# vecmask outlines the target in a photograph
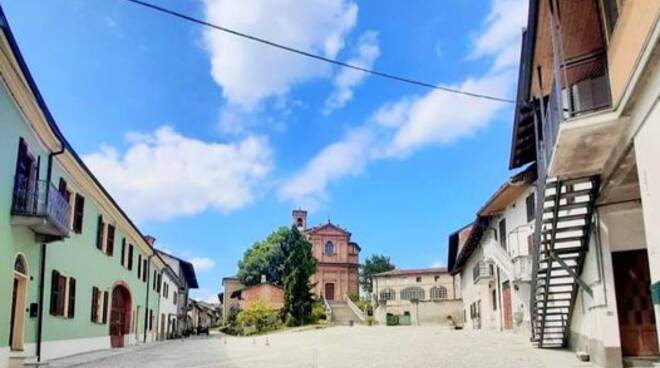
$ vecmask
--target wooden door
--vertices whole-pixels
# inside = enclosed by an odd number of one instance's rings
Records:
[[[130,298],[127,291],[122,286],[118,286],[113,289],[110,319],[110,327],[111,345],[113,348],[124,347],[124,336],[128,331],[127,325],[128,325],[130,309]]]
[[[503,307],[502,305],[504,321],[504,329],[512,329],[513,325],[512,318],[512,312],[511,293],[510,282],[505,282],[502,287]]]
[[[650,293],[650,277],[648,259],[646,250],[635,250],[629,251],[612,253],[613,261],[619,329],[623,356],[646,356],[658,354],[658,339],[654,311]]]
[[[14,349],[14,339],[16,324],[17,324],[16,305],[18,300],[17,296],[18,290],[18,279],[14,278],[13,284],[12,295],[11,307],[10,324],[9,345],[13,351]]]
[[[325,298],[328,300],[334,300],[334,283],[326,283],[325,286]]]

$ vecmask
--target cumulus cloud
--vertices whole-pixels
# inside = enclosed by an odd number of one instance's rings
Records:
[[[103,147],[97,152],[86,155],[82,158],[93,172],[131,216],[140,221],[149,220],[164,220],[179,216],[193,215],[208,209],[214,209],[224,213],[242,208],[254,199],[261,182],[272,169],[272,152],[268,141],[262,137],[250,136],[238,141],[229,143],[208,142],[184,136],[168,126],[163,126],[150,133],[130,133],[126,135],[128,147],[123,154],[113,147]]]
[[[332,111],[341,108],[353,98],[354,90],[367,76],[367,74],[358,70],[343,68],[335,77],[333,81],[334,89],[330,96],[327,99],[325,103],[324,114],[328,114]],[[346,63],[371,70],[375,61],[380,56],[380,49],[378,43],[377,31],[366,31],[360,38],[356,50],[356,55],[349,59]]]
[[[215,262],[211,259],[207,257],[195,257],[188,260],[194,267],[196,271],[207,271],[215,267]]]
[[[491,123],[507,104],[434,90],[420,96],[404,96],[398,100],[385,103],[379,108],[360,126],[349,132],[341,139],[324,148],[303,168],[282,184],[279,196],[298,204],[307,202],[317,205],[328,198],[327,189],[332,183],[345,177],[360,174],[370,162],[384,159],[403,158],[424,146],[449,144],[463,138],[471,136]],[[519,55],[521,31],[526,19],[526,0],[493,0],[490,12],[481,29],[473,41],[474,50],[470,57],[483,59],[492,66],[486,73],[466,77],[463,81],[446,87],[497,96],[507,96],[512,94],[517,75],[515,55]]]
[[[352,0],[311,0],[307,1],[285,0],[204,0],[205,8],[205,19],[210,22],[277,42],[296,48],[334,58],[343,47],[346,34],[355,26],[359,7]],[[277,49],[233,36],[210,28],[204,34],[205,44],[211,55],[211,74],[218,85],[222,87],[223,95],[231,104],[236,104],[247,110],[252,110],[261,99],[286,94],[293,85],[315,78],[330,76],[330,69],[327,65]]]

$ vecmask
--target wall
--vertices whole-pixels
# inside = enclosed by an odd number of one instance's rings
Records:
[[[163,272],[162,283],[161,288],[159,310],[159,319],[158,328],[159,338],[161,338],[161,318],[165,317],[165,326],[164,324],[165,332],[164,337],[167,338],[169,333],[176,331],[176,322],[178,314],[178,307],[177,300],[174,299],[174,293],[178,293],[177,281],[172,278],[168,272]],[[164,285],[168,284],[168,294],[165,296],[164,289]]]
[[[358,266],[359,258],[357,250],[353,245],[350,245],[350,234],[338,228],[331,224],[327,224],[309,231],[306,233],[309,241],[312,243],[312,254],[319,262],[316,273],[310,280],[312,284],[316,284],[314,291],[315,295],[320,296],[324,294],[325,290],[325,284],[330,283],[334,283],[334,295],[335,300],[341,300],[344,296],[359,295],[358,278]],[[334,252],[331,256],[324,253],[325,245],[330,240],[334,246]]]
[[[281,288],[268,284],[259,285],[247,288],[241,291],[240,308],[243,310],[247,308],[257,301],[261,301],[269,307],[275,309],[281,309],[283,305],[284,294]]]

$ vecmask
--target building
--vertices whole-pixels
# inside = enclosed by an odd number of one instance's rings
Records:
[[[284,293],[282,288],[272,283],[262,282],[262,283],[255,285],[242,288],[237,290],[232,293],[232,298],[239,300],[239,309],[244,310],[256,302],[259,301],[263,303],[271,309],[281,309],[284,304]]]
[[[373,276],[373,294],[374,316],[379,323],[386,324],[388,315],[397,316],[410,316],[411,323],[415,325],[430,323],[446,323],[450,320],[455,321],[460,321],[462,304],[460,300],[455,298],[452,278],[446,268],[427,268],[425,269],[408,269],[387,271]]]
[[[224,277],[222,280],[222,286],[223,290],[222,295],[222,317],[224,321],[231,313],[232,309],[237,311],[240,306],[240,302],[238,298],[232,296],[235,291],[242,289],[244,285],[240,283],[237,277]]]
[[[515,169],[535,163],[538,169],[537,204],[531,304],[533,342],[541,348],[567,347],[589,354],[593,362],[606,367],[622,367],[624,358],[658,356],[658,320],[660,312],[660,168],[657,163],[660,152],[660,105],[657,98],[660,93],[660,2],[604,0],[584,1],[562,0],[544,1],[530,0],[529,19],[523,38],[516,111],[511,146],[510,168]]]
[[[62,134],[47,107],[29,71],[3,12],[0,7],[0,141],[0,227],[0,264],[4,265],[0,271],[0,366],[7,366],[9,360],[16,363],[45,360],[77,353],[150,341],[157,322],[159,300],[151,286],[154,273],[158,277],[166,265],[154,251],[148,241],[96,178]]]
[[[180,297],[182,290],[186,290],[186,285],[185,281],[181,279],[169,265],[166,266],[162,275],[162,282],[160,289],[159,314],[160,312],[159,322],[158,339],[163,340],[176,337],[178,329],[180,312],[182,308],[179,304],[185,299]]]
[[[357,243],[351,241],[351,233],[344,229],[330,222],[307,229],[307,212],[303,210],[294,210],[292,214],[294,224],[305,236],[312,245],[312,254],[318,262],[316,274],[312,278],[311,282],[314,286],[314,292],[317,297],[325,297],[328,301],[342,300],[351,295],[359,295],[358,277],[359,255],[361,249]]]
[[[179,279],[178,289],[171,290],[172,296],[172,303],[176,302],[177,308],[177,318],[175,334],[181,336],[189,334],[192,330],[192,325],[188,314],[187,307],[189,304],[189,289],[198,289],[198,284],[193,264],[161,250],[157,250],[158,255],[162,258],[171,270],[174,275]],[[169,295],[170,290],[167,291]]]
[[[526,334],[530,334],[530,316],[529,311],[531,271],[532,238],[534,226],[535,202],[535,168],[532,167],[512,177],[493,194],[477,213],[477,218],[472,224],[458,231],[459,236],[450,236],[449,257],[453,273],[460,284],[458,288],[463,304],[462,318],[465,322],[465,328],[472,329],[514,330]],[[458,244],[459,237],[463,238],[460,249],[452,243]]]
[[[188,304],[187,312],[190,323],[191,332],[197,334],[207,331],[218,323],[219,319],[220,313],[216,306],[199,300],[189,299]]]

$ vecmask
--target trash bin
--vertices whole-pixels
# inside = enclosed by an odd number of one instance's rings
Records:
[[[401,325],[411,325],[411,318],[410,314],[407,314],[407,313],[403,315],[398,317],[398,324]]]
[[[389,312],[386,316],[386,325],[389,326],[393,326],[398,324],[398,317],[390,313]]]

